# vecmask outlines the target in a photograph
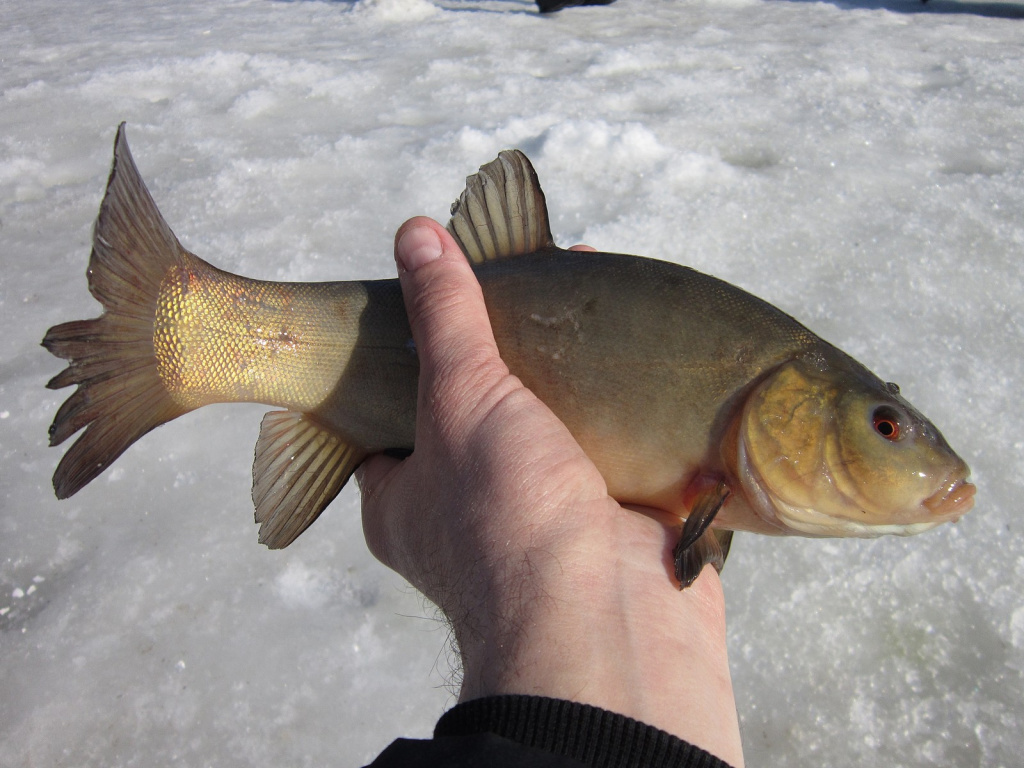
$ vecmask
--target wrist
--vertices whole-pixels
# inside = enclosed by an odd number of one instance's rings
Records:
[[[735,707],[725,648],[724,604],[718,575],[710,568],[688,589],[680,592],[670,578],[669,554],[676,534],[655,521],[617,510],[611,528],[594,525],[572,535],[566,548],[550,542],[519,554],[520,568],[504,567],[504,576],[485,593],[495,598],[468,622],[453,622],[464,666],[460,701],[501,694],[539,695],[590,704],[634,718],[696,744],[737,766],[742,764]]]

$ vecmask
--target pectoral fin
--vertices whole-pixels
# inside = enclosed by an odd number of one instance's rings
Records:
[[[694,582],[706,564],[711,563],[719,572],[723,566],[731,543],[731,532],[726,531],[720,532],[712,530],[709,526],[731,492],[727,484],[723,481],[709,482],[701,480],[702,486],[695,497],[690,512],[683,527],[681,537],[674,550],[675,574],[680,583],[680,589],[684,589]]]
[[[259,541],[272,549],[285,548],[310,525],[337,495],[366,454],[345,442],[340,436],[323,428],[308,414],[292,411],[271,411],[262,420],[253,469],[253,499],[256,509],[255,517],[260,526]]]
[[[711,564],[720,574],[724,566],[731,544],[733,532],[727,530],[707,529],[697,541],[685,550],[676,549],[675,554],[676,575],[680,582],[680,590],[688,587],[697,577],[705,565]]]

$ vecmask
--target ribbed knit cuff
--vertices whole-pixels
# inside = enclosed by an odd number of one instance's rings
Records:
[[[481,698],[457,705],[442,716],[435,727],[434,738],[492,733],[524,745],[541,749],[557,755],[568,757],[595,768],[729,768],[728,764],[705,751],[666,732],[633,719],[593,706],[562,700],[536,696],[506,695]]]

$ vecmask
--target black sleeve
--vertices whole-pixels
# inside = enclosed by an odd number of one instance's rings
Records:
[[[397,739],[367,768],[468,768],[475,765],[493,768],[688,768],[729,768],[728,764],[699,748],[661,730],[624,716],[592,706],[562,700],[532,696],[494,696],[459,704],[443,715],[436,725],[433,740]]]

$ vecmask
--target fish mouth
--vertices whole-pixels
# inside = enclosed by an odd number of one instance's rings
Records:
[[[922,504],[934,516],[944,520],[957,520],[973,507],[976,490],[975,485],[961,478],[944,483],[935,494],[924,500]]]

